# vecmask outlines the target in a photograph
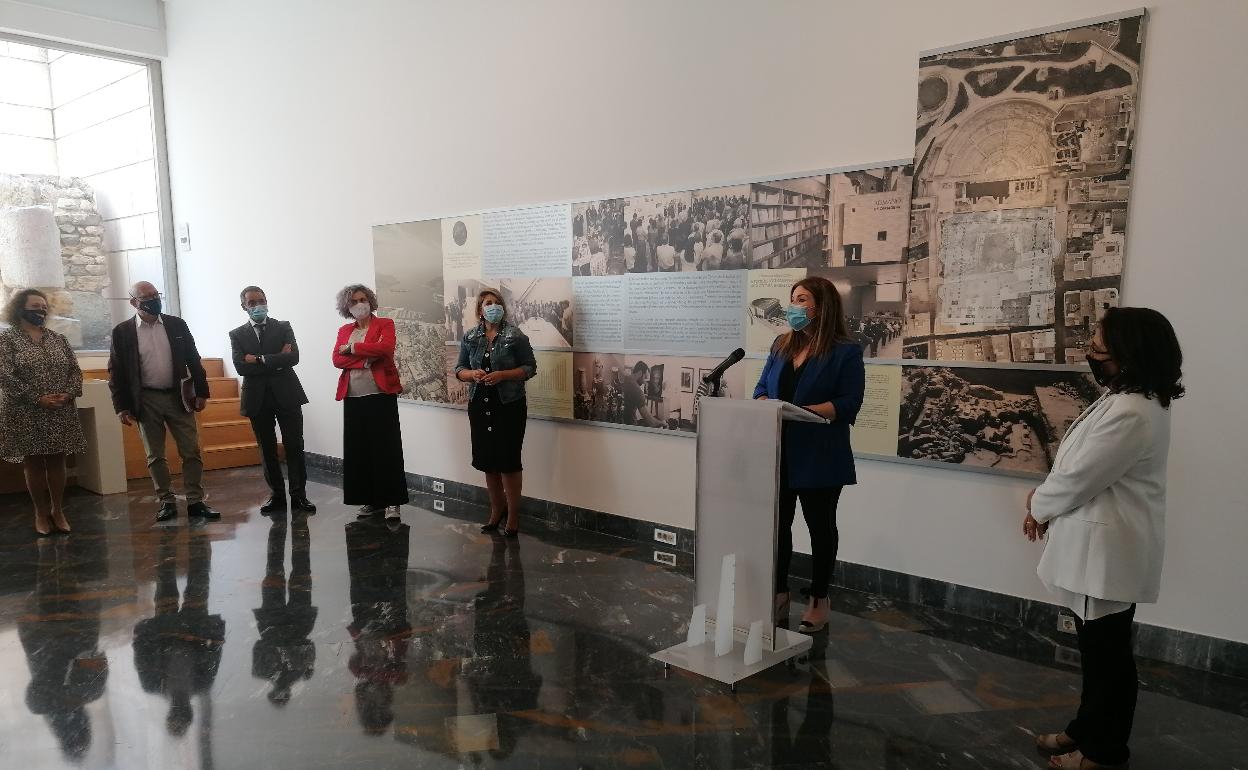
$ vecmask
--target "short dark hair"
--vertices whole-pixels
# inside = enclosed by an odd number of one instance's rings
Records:
[[[4,313],[4,320],[11,326],[17,327],[21,320],[21,314],[25,307],[30,296],[37,296],[48,302],[48,296],[38,289],[29,288],[17,292],[13,295],[5,306]]]
[[[634,365],[632,371],[634,375],[640,373],[644,373],[649,371],[649,367],[647,365],[644,361],[637,361]]]
[[[240,304],[246,303],[246,294],[252,292],[257,292],[265,296],[267,302],[267,295],[262,288],[254,285],[250,285],[243,288],[240,293]]]
[[[1107,350],[1120,370],[1108,386],[1116,392],[1141,394],[1150,399],[1156,398],[1162,407],[1168,408],[1172,401],[1183,396],[1186,388],[1181,384],[1183,359],[1180,345],[1172,325],[1164,315],[1154,309],[1138,307],[1109,308],[1100,322],[1100,328]]]

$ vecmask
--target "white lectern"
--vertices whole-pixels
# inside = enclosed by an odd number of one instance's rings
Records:
[[[781,426],[784,421],[827,423],[824,418],[787,402],[702,398],[698,423],[695,519],[695,599],[687,641],[652,655],[666,667],[674,666],[729,684],[734,690],[736,682],[811,649],[811,637],[774,626],[774,575],[776,558]]]

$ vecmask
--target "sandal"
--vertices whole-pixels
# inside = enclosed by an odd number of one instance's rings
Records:
[[[1055,756],[1069,753],[1075,751],[1079,745],[1064,732],[1049,734],[1040,734],[1035,736],[1035,744],[1038,751],[1050,756]]]
[[[1050,757],[1048,765],[1051,770],[1098,770],[1112,768],[1128,768],[1127,763],[1111,766],[1099,764],[1085,758],[1080,750],[1075,751]]]

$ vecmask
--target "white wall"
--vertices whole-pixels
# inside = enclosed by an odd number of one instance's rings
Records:
[[[191,222],[195,249],[179,258],[184,310],[205,352],[227,353],[226,331],[244,320],[234,298],[251,281],[267,287],[275,316],[293,320],[306,353],[300,370],[314,403],[306,411],[309,450],[338,455],[342,430],[328,355],[335,327],[332,293],[347,282],[372,279],[370,226],[483,208],[671,188],[907,156],[913,152],[916,57],[921,50],[1130,8],[1123,0],[1058,0],[1025,4],[975,0],[865,4],[717,1],[482,3],[217,0],[169,5],[166,86],[176,219]],[[1239,394],[1248,374],[1239,310],[1248,275],[1236,224],[1242,217],[1243,127],[1248,121],[1241,42],[1248,34],[1248,5],[1235,0],[1161,0],[1155,3],[1147,42],[1125,296],[1128,303],[1159,307],[1173,319],[1186,346],[1189,398],[1175,406],[1168,557],[1162,603],[1140,611],[1141,621],[1248,642],[1248,614],[1240,611],[1248,567],[1241,550],[1248,539],[1248,424]],[[1039,550],[1021,537],[1022,480],[862,461],[859,486],[842,499],[842,558],[1021,596],[1047,598],[1033,573]],[[692,440],[532,422],[526,451],[527,491],[535,496],[681,526],[692,526]],[[465,416],[451,410],[405,406],[402,411],[409,471],[481,483],[469,467]]]
[[[0,31],[8,32],[149,57],[159,57],[165,55],[164,16],[164,0],[0,0]]]

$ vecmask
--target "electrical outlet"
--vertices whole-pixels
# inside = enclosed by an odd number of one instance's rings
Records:
[[[1066,614],[1059,614],[1057,624],[1057,628],[1059,632],[1070,634],[1076,634],[1077,630],[1074,617]]]
[[[676,555],[672,553],[656,550],[655,549],[653,556],[653,561],[669,566],[676,566]]]
[[[1055,660],[1057,663],[1075,667],[1081,666],[1081,655],[1079,651],[1071,648],[1060,646],[1055,646]]]
[[[437,499],[433,501],[433,506],[435,511],[445,511],[445,501],[441,499]]]
[[[656,527],[654,531],[654,539],[659,542],[674,546],[678,540],[675,532],[658,528]]]
[[[433,491],[436,493],[445,493],[445,485],[443,481],[439,481],[436,480],[432,482]]]

